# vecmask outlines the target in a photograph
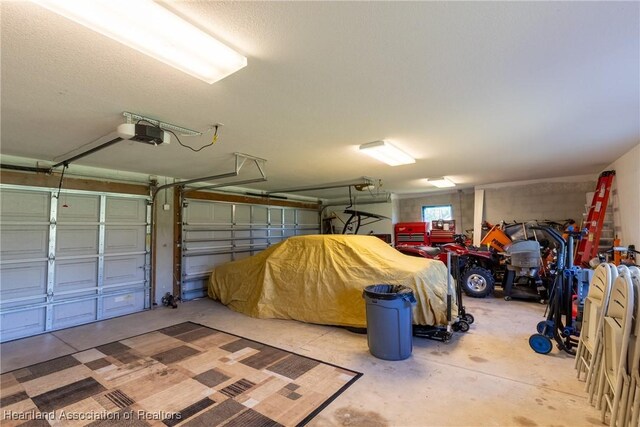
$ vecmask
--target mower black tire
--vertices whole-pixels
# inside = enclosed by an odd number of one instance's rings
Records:
[[[493,293],[495,280],[490,270],[477,266],[466,269],[463,273],[461,279],[461,286],[466,295],[476,298],[483,298]]]

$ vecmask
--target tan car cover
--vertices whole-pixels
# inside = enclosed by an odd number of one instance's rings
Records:
[[[253,317],[291,319],[318,324],[366,327],[365,301],[362,296],[364,287],[374,284],[394,284],[407,286],[414,290],[417,303],[413,310],[413,323],[420,325],[446,325],[447,268],[443,262],[404,255],[376,237],[355,235],[311,235],[290,238],[248,258],[223,264],[215,268],[209,279],[208,295],[237,311]],[[455,293],[452,288],[452,315],[456,316]]]

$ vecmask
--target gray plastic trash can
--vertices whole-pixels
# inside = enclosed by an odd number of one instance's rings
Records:
[[[412,307],[416,302],[413,292],[410,288],[400,285],[379,284],[367,286],[362,293],[366,303],[367,330],[368,344],[371,354],[381,359],[390,360],[402,360],[408,358],[412,352]]]

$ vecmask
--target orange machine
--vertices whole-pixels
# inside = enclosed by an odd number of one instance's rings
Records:
[[[488,246],[494,249],[499,252],[504,252],[505,246],[512,242],[511,238],[506,234],[504,232],[498,225],[494,225],[484,237],[481,242],[481,246]]]

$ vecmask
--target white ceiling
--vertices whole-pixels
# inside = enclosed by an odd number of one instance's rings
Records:
[[[212,86],[28,2],[1,1],[1,118],[2,154],[49,160],[113,131],[123,120],[122,111],[130,111],[193,129],[206,129],[210,123],[224,122],[217,144],[197,154],[178,146],[156,147],[125,142],[84,158],[78,164],[182,178],[190,178],[233,170],[232,152],[242,152],[267,159],[268,183],[251,185],[265,190],[346,180],[364,175],[383,179],[385,189],[398,193],[422,192],[431,188],[419,179],[447,175],[462,186],[597,173],[640,141],[640,2],[208,2],[202,1],[166,2],[167,7],[248,57],[248,66]],[[387,138],[418,159],[414,165],[389,167],[357,152],[358,144]],[[184,141],[198,146],[209,140],[185,137]]]

